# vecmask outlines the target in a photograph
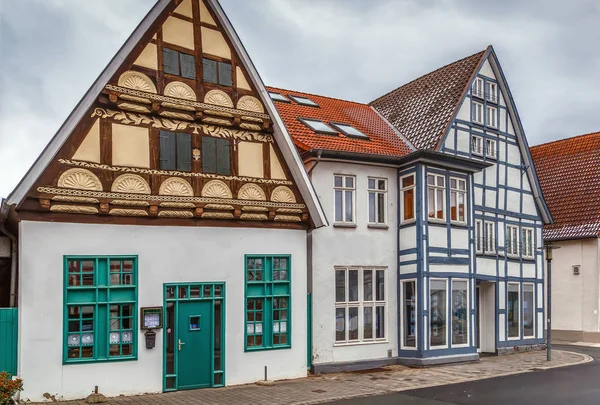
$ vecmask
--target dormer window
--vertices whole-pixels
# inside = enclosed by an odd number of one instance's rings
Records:
[[[472,90],[472,95],[475,97],[484,98],[484,80],[481,78],[477,77],[473,83]]]
[[[492,81],[487,81],[486,100],[493,103],[497,103],[498,101],[497,83],[491,82]]]

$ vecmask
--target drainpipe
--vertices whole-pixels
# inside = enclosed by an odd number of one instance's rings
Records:
[[[18,242],[16,236],[10,232],[6,229],[5,221],[8,216],[9,209],[8,205],[3,203],[0,208],[0,231],[10,238],[11,242],[11,271],[9,305],[11,308],[15,307],[16,289],[17,260],[18,248]]]
[[[317,166],[320,161],[322,154],[322,150],[319,150],[317,154],[317,159],[314,165],[309,169],[307,173],[309,176],[309,178],[311,178],[310,176],[315,167]]]

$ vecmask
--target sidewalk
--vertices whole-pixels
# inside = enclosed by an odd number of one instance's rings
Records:
[[[530,352],[500,357],[487,357],[476,363],[460,364],[418,369],[401,366],[391,366],[368,372],[343,373],[314,376],[301,379],[276,382],[273,386],[258,386],[253,384],[214,389],[204,389],[171,393],[111,398],[106,404],[111,405],[180,405],[203,404],[251,405],[274,404],[304,405],[323,403],[336,400],[358,397],[384,394],[413,389],[471,381],[585,363],[593,361],[593,357],[572,352],[553,350],[553,360],[547,363],[545,351]],[[53,402],[58,405],[87,405],[83,400]]]

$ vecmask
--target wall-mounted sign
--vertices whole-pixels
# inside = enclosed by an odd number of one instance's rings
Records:
[[[159,329],[163,327],[163,307],[142,307],[141,310],[141,330],[155,329]]]

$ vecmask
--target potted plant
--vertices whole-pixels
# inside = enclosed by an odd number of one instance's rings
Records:
[[[12,398],[16,393],[23,390],[23,384],[21,379],[16,378],[12,379],[9,373],[2,371],[4,372],[0,372],[0,405],[4,405],[13,404],[14,402]]]

